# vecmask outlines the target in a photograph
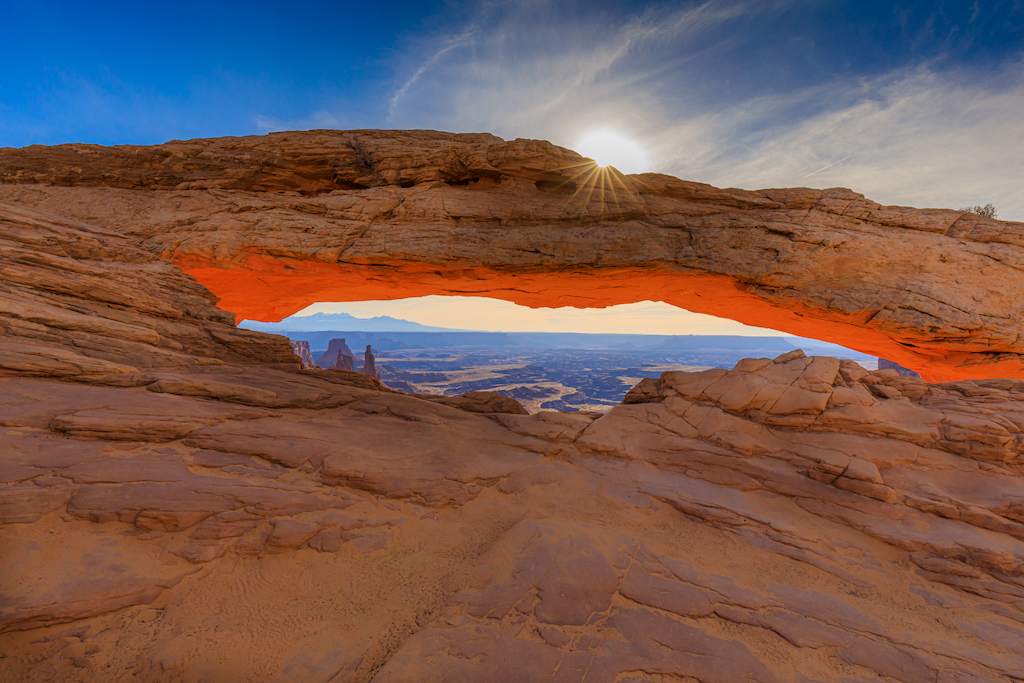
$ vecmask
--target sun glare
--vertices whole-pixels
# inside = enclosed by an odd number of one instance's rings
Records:
[[[613,130],[605,128],[591,129],[585,133],[576,141],[574,149],[581,154],[595,160],[600,166],[612,166],[626,174],[641,173],[650,171],[651,162],[650,155],[639,143]]]

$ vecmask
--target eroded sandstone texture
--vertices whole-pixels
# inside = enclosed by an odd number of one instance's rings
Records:
[[[115,194],[115,190],[25,187],[8,192],[30,206],[0,203],[0,681],[459,681],[888,683],[1008,683],[1024,679],[1024,381],[992,379],[937,383],[796,352],[778,358],[744,360],[731,370],[665,374],[642,381],[609,413],[526,413],[515,400],[485,392],[449,397],[403,395],[360,372],[304,369],[285,338],[237,329],[206,288],[157,255],[137,228],[166,207],[158,194]],[[221,190],[188,190],[182,202],[215,201]],[[78,219],[41,210],[57,202]],[[103,216],[104,228],[84,218],[91,210]],[[108,185],[123,171],[104,169]]]
[[[221,297],[221,307],[249,319],[278,320],[315,302],[400,298],[428,294],[485,295],[534,306],[598,306],[652,300],[837,343],[892,360],[935,381],[984,377],[1024,377],[1024,224],[1001,222],[958,211],[881,206],[845,189],[723,190],[658,174],[624,176],[547,142],[419,131],[314,131],[170,143],[153,147],[71,145],[0,151],[0,198],[80,218],[133,237],[144,249],[172,260]]]

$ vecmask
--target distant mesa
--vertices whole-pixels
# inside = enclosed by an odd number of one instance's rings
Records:
[[[354,358],[354,354],[347,345],[345,338],[335,338],[330,340],[327,350],[320,357],[315,363],[323,368],[328,369],[335,367],[340,361],[338,356],[342,355]]]
[[[899,376],[920,378],[920,374],[916,372],[887,359],[879,358],[878,361],[878,370],[895,370]]]
[[[328,369],[355,371],[354,354],[348,346],[344,338],[335,338],[330,341],[327,349],[317,362],[318,366]],[[371,345],[367,344],[364,354],[364,361],[361,373],[379,379],[380,375],[376,367],[375,359]],[[306,345],[308,350],[308,342],[299,342]]]
[[[454,347],[493,347],[516,346],[520,343],[513,338],[515,333],[470,331],[365,331],[354,328],[341,327],[320,331],[291,330],[291,325],[279,324],[274,330],[265,330],[246,321],[241,327],[258,331],[265,331],[286,336],[292,339],[303,339],[309,341],[314,354],[328,348],[330,340],[342,337],[354,347],[359,347],[370,343],[377,352],[382,350],[427,349]],[[557,346],[566,346],[560,342]]]

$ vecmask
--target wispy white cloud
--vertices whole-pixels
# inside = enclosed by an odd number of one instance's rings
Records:
[[[399,103],[411,87],[415,85],[418,80],[449,53],[458,48],[471,44],[477,29],[476,25],[469,25],[460,34],[446,38],[441,46],[404,81],[391,97],[388,104],[388,120],[392,118]]]
[[[854,157],[856,154],[851,154],[838,161],[833,162],[817,170],[810,173],[802,178],[805,179],[829,169]]]
[[[737,41],[732,24],[777,13],[802,3],[715,0],[677,10],[652,9],[615,23],[604,14],[560,16],[557,2],[489,3],[460,30],[431,39],[408,52],[407,74],[389,101],[390,122],[397,127],[491,132],[507,138],[536,137],[569,146],[590,127],[613,127],[645,144],[656,161],[652,169],[717,185],[755,189],[780,186],[849,187],[883,203],[944,207],[993,202],[1004,219],[1024,220],[1024,164],[1024,70],[1020,61],[983,74],[942,70],[933,64],[916,65],[873,77],[849,76],[767,95],[744,97],[741,91],[717,98],[709,96],[702,74]]]
[[[257,131],[263,133],[291,130],[334,129],[351,127],[355,119],[325,109],[321,109],[301,118],[289,119],[280,119],[272,116],[260,115],[254,115],[252,119]]]
[[[753,133],[743,134],[744,120],[706,133],[719,144],[715,153],[688,160],[685,147],[677,147],[665,165],[665,170],[717,184],[750,188],[808,185],[815,187],[847,186],[885,204],[956,208],[965,205],[994,203],[1005,220],[1024,220],[1024,198],[1019,190],[1024,182],[1024,121],[1024,75],[1018,63],[982,82],[974,74],[958,72],[937,73],[923,67],[856,84],[839,82],[796,97],[823,97],[840,103],[809,117],[767,125]]]
[[[578,133],[579,124],[606,124],[612,116],[620,126],[661,107],[657,81],[666,68],[676,69],[699,55],[678,56],[675,47],[736,20],[792,3],[714,0],[676,11],[650,9],[617,25],[602,13],[565,15],[563,3],[529,2],[484,3],[480,12],[458,33],[435,37],[418,47],[410,48],[407,58],[416,67],[390,100],[390,121],[403,127],[433,127],[461,130],[484,130],[507,136],[535,136],[553,138],[563,143]]]

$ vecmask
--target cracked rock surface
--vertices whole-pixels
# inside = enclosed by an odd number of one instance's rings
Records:
[[[459,681],[887,683],[1010,683],[1024,678],[1024,381],[982,379],[935,383],[795,351],[775,359],[745,359],[729,370],[670,372],[643,381],[607,413],[526,413],[516,401],[483,392],[457,397],[409,396],[357,372],[306,369],[285,338],[237,329],[208,289],[148,248],[137,234],[44,210],[49,188],[19,186],[30,201],[0,207],[0,681]]]

